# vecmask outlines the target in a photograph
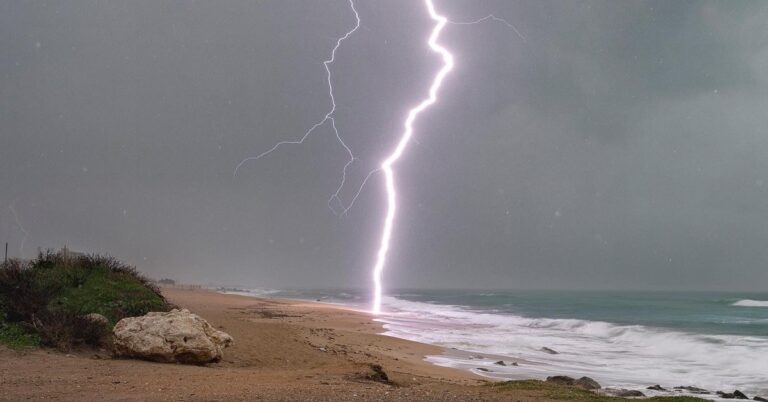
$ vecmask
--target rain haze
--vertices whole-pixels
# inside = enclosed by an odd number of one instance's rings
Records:
[[[442,1],[435,5],[453,21],[472,21],[492,13],[513,23],[521,35],[500,22],[446,26],[440,41],[454,53],[456,66],[442,88],[439,101],[418,120],[414,141],[395,168],[400,202],[385,279],[386,287],[759,290],[768,280],[768,3],[760,1]],[[348,156],[327,124],[318,129],[301,145],[286,146],[233,172],[242,159],[257,155],[283,140],[297,140],[331,109],[323,63],[338,38],[355,25],[354,16],[346,0],[301,2],[270,1],[0,2],[0,241],[10,243],[9,255],[31,258],[39,247],[107,253],[135,265],[150,276],[204,284],[273,287],[368,287],[385,208],[382,176],[373,176],[346,217],[335,214],[327,202],[337,187]],[[401,133],[404,113],[424,96],[440,60],[425,44],[433,24],[420,1],[356,1],[362,26],[341,45],[332,68],[339,132],[356,156],[339,197],[348,204],[366,176],[389,153]]]

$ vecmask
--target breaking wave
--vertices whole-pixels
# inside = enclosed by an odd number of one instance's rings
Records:
[[[768,301],[767,301],[744,299],[745,300],[740,300],[732,304],[733,306],[748,307],[768,307]]]
[[[746,392],[768,391],[768,380],[764,375],[768,370],[768,337],[700,334],[635,325],[619,325],[606,322],[575,319],[532,318],[515,315],[477,311],[461,306],[408,301],[391,297],[384,300],[389,312],[381,317],[387,335],[469,352],[432,356],[428,360],[440,365],[476,370],[478,374],[501,379],[545,378],[550,375],[590,376],[605,385],[642,389],[654,383],[669,387],[690,385],[712,390],[740,389]],[[520,366],[501,366],[493,363],[499,360],[518,361]],[[554,350],[557,354],[546,353],[543,348]]]

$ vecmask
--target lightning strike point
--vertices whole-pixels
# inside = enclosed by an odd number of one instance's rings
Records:
[[[401,157],[413,134],[413,125],[420,113],[427,109],[437,101],[437,95],[444,79],[454,66],[453,56],[448,50],[437,43],[441,31],[449,21],[446,17],[437,13],[432,0],[425,0],[425,4],[430,17],[436,23],[428,39],[427,43],[432,51],[442,56],[444,66],[436,73],[429,90],[428,97],[420,102],[417,106],[409,110],[404,123],[404,130],[394,150],[381,164],[381,170],[384,174],[387,199],[387,209],[379,248],[373,271],[374,294],[372,308],[372,314],[381,314],[382,292],[382,278],[390,243],[397,206],[395,182],[393,166]]]
[[[423,0],[430,17],[436,23],[428,38],[427,43],[430,49],[442,57],[443,65],[434,77],[426,98],[408,111],[404,123],[404,130],[394,150],[384,159],[379,167],[369,172],[348,205],[345,206],[340,194],[346,184],[348,168],[358,159],[343,140],[336,125],[334,115],[337,107],[335,99],[330,67],[335,61],[337,51],[343,42],[359,29],[361,20],[353,0],[349,0],[349,4],[354,14],[356,22],[354,27],[337,39],[329,58],[323,62],[326,73],[331,109],[297,140],[280,142],[261,154],[243,159],[234,169],[233,178],[245,163],[261,159],[284,145],[301,145],[318,128],[329,122],[337,140],[347,153],[349,158],[343,167],[340,181],[336,190],[327,201],[328,206],[334,214],[338,215],[336,207],[341,208],[341,216],[346,216],[355,203],[369,179],[379,172],[384,172],[387,207],[380,243],[373,269],[374,296],[371,310],[373,314],[381,314],[383,288],[382,279],[390,244],[397,207],[397,194],[393,167],[403,154],[413,135],[413,126],[418,116],[437,101],[437,95],[444,79],[454,67],[454,59],[452,53],[436,42],[446,24],[461,25],[472,25],[488,21],[500,22],[511,28],[524,42],[527,38],[511,23],[492,14],[473,21],[453,21],[437,13],[432,0]]]

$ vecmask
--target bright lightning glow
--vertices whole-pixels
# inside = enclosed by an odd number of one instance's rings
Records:
[[[397,205],[393,166],[402,155],[413,134],[413,126],[419,114],[436,102],[438,92],[444,79],[454,66],[453,56],[448,50],[437,43],[440,34],[446,24],[463,25],[472,25],[487,21],[501,22],[513,30],[524,42],[526,39],[513,24],[492,14],[473,21],[453,21],[437,13],[432,0],[425,0],[425,4],[430,17],[436,23],[428,39],[427,44],[433,52],[440,54],[443,60],[443,66],[436,74],[429,89],[428,96],[408,112],[404,125],[405,129],[392,153],[383,161],[379,167],[369,172],[347,206],[341,199],[340,194],[346,183],[347,168],[358,159],[342,139],[336,126],[334,115],[337,107],[335,100],[330,67],[335,61],[337,51],[343,42],[359,29],[361,21],[353,0],[349,0],[349,4],[355,16],[356,22],[355,26],[337,39],[329,59],[323,62],[326,72],[331,109],[298,140],[279,142],[268,150],[256,156],[245,158],[234,169],[233,176],[236,176],[239,170],[246,162],[258,160],[272,153],[282,146],[303,144],[310,134],[329,121],[336,138],[350,157],[343,168],[340,182],[336,190],[328,200],[328,207],[336,214],[335,205],[341,208],[341,215],[346,215],[352,207],[368,181],[372,176],[380,172],[384,173],[387,198],[387,207],[381,239],[373,271],[374,293],[372,311],[375,315],[381,312],[382,290],[382,277],[390,244]]]
[[[446,20],[448,24],[457,25],[474,25],[490,21],[494,22],[498,22],[508,27],[525,43],[527,39],[516,27],[516,26],[507,20],[499,17],[493,14],[489,14],[484,17],[475,20],[467,21],[457,21],[448,19]],[[381,168],[379,167],[369,172],[347,206],[343,210],[341,215],[345,216],[354,205],[358,197],[361,193],[370,178],[375,174],[380,172]],[[341,188],[340,187],[336,194],[337,196]]]
[[[323,118],[314,124],[299,140],[291,141],[282,141],[277,143],[270,149],[256,156],[245,158],[234,169],[233,176],[236,176],[239,170],[246,162],[258,160],[270,154],[279,148],[284,145],[294,145],[303,144],[313,131],[329,121],[336,138],[341,145],[349,155],[349,159],[343,167],[341,181],[334,194],[332,194],[328,201],[329,208],[336,213],[332,203],[335,199],[346,212],[349,208],[345,208],[339,196],[346,182],[346,173],[349,166],[357,159],[351,150],[342,139],[336,126],[335,120],[333,116],[337,107],[335,99],[330,67],[335,61],[336,53],[343,41],[350,37],[353,33],[359,29],[361,20],[354,4],[353,0],[349,0],[349,4],[354,14],[356,22],[354,27],[338,38],[329,58],[323,62],[326,73],[331,109],[325,114]]]
[[[437,21],[427,42],[431,50],[441,55],[444,63],[442,67],[435,76],[429,91],[429,96],[415,107],[409,110],[404,123],[405,129],[395,149],[381,164],[381,169],[384,173],[387,197],[387,208],[381,240],[373,272],[374,294],[372,311],[375,315],[381,312],[382,290],[382,276],[390,243],[396,210],[396,190],[394,180],[393,166],[402,155],[413,134],[413,125],[419,114],[437,101],[437,94],[445,77],[452,69],[454,65],[453,56],[449,51],[437,43],[441,31],[448,22],[447,18],[439,14],[435,10],[432,0],[425,0],[425,4],[432,20]]]

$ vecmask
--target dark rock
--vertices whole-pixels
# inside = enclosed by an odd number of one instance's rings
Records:
[[[768,399],[758,396],[756,396],[752,399],[756,401],[768,402]]]
[[[502,366],[506,366],[506,363],[503,361],[501,360],[494,363],[494,364]]]
[[[673,388],[676,390],[680,390],[687,391],[694,394],[711,394],[711,392],[707,390],[701,388],[690,386],[678,386]]]
[[[601,385],[599,383],[592,379],[588,377],[582,377],[575,381],[574,385],[575,385],[584,389],[588,390],[601,389]]]
[[[749,399],[747,396],[740,391],[738,390],[733,391],[735,392],[730,393],[726,393],[722,391],[717,391],[717,395],[724,399]]]
[[[560,385],[574,385],[576,380],[570,377],[566,376],[551,376],[546,378],[546,382],[554,383]]]
[[[476,370],[477,370],[485,372],[489,372],[490,370],[486,368],[482,368],[482,367],[480,368],[476,368]]]
[[[551,354],[558,354],[560,353],[550,348],[546,347],[542,347],[541,350],[542,351]]]
[[[510,365],[514,366],[518,366],[518,363],[516,362],[514,362]]]
[[[657,384],[652,386],[647,387],[648,390],[662,391],[666,391],[668,390],[664,388]]]
[[[386,384],[391,384],[387,374],[384,371],[382,366],[377,364],[369,364],[370,372],[365,375],[365,379]]]
[[[620,397],[644,397],[645,395],[640,391],[636,390],[618,389],[609,388],[605,389],[605,393],[609,395]]]
[[[641,391],[635,390],[623,390],[616,396],[623,397],[644,397],[645,395]]]

